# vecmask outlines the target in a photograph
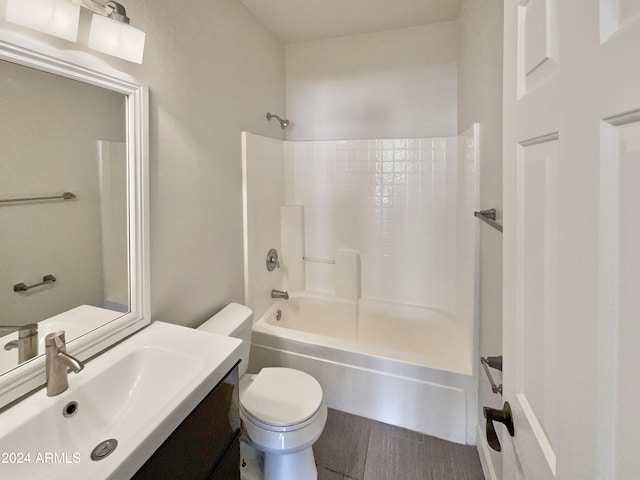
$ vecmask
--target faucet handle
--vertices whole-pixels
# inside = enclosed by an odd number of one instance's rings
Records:
[[[33,336],[37,336],[38,332],[38,324],[36,323],[30,323],[32,324],[27,324],[20,328],[18,332],[19,334],[19,338],[28,338]]]
[[[59,330],[46,335],[45,340],[45,347],[54,347],[60,350],[66,345],[65,332],[61,330]]]
[[[266,266],[268,271],[272,271],[276,269],[276,268],[280,268],[280,263],[278,254],[277,250],[272,248],[269,251],[266,258]]]

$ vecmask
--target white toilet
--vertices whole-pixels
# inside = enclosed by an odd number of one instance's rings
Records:
[[[239,366],[240,384],[240,415],[247,435],[256,449],[264,453],[263,480],[317,480],[317,471],[313,454],[312,445],[320,436],[326,423],[327,411],[320,384],[311,376],[298,370],[287,368],[263,368],[257,375],[246,374],[250,351],[253,313],[249,308],[243,305],[232,303],[197,328],[204,331],[239,338],[243,341],[241,357],[242,361]]]

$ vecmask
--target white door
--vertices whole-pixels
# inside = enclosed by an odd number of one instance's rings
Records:
[[[640,0],[505,0],[504,153],[504,397],[511,405],[515,427],[514,438],[503,432],[503,479],[583,479],[640,480],[640,246]]]

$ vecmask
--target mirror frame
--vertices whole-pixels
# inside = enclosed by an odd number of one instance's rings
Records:
[[[126,131],[127,159],[129,286],[129,312],[106,324],[68,342],[67,351],[83,361],[87,360],[148,325],[150,321],[149,252],[148,128],[148,89],[133,82],[124,74],[90,59],[77,58],[67,52],[54,50],[50,46],[36,44],[26,47],[21,45],[31,43],[28,38],[20,38],[18,46],[13,38],[9,41],[2,38],[4,32],[0,32],[0,59],[110,90],[124,95],[126,100]],[[46,380],[44,355],[40,355],[0,375],[0,409],[43,386]],[[77,61],[91,66],[80,65]]]

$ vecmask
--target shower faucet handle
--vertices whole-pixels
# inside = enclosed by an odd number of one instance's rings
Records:
[[[272,271],[276,269],[276,268],[280,268],[280,263],[278,254],[277,250],[272,248],[269,251],[266,258],[266,266],[268,271]]]

